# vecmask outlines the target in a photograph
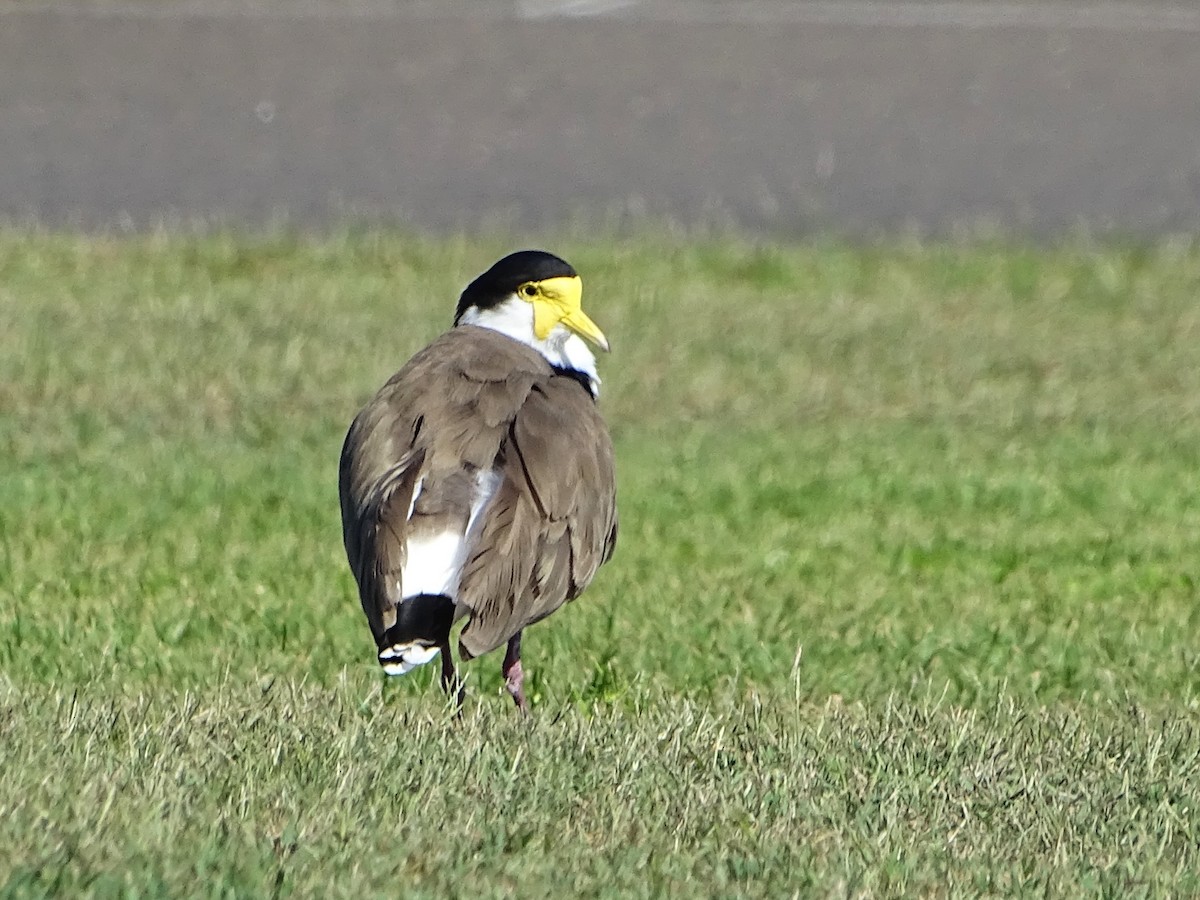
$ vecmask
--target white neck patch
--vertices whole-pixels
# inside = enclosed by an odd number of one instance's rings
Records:
[[[598,376],[595,359],[584,340],[561,324],[555,326],[545,340],[539,340],[534,333],[534,306],[514,294],[496,306],[485,310],[474,307],[467,309],[458,320],[458,324],[465,324],[488,328],[501,333],[533,348],[543,355],[552,366],[580,371],[588,378],[593,396],[598,397],[601,381]]]

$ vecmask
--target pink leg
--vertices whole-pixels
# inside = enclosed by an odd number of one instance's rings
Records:
[[[502,666],[502,675],[505,680],[505,687],[522,713],[527,715],[529,711],[529,704],[523,690],[523,672],[520,658],[521,632],[517,632],[508,642],[505,656]]]

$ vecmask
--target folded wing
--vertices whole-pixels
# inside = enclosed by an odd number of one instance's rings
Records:
[[[460,650],[467,656],[478,656],[502,644],[516,632],[544,618],[581,593],[613,551],[617,529],[613,451],[608,432],[588,391],[573,378],[556,375],[538,381],[508,426],[497,463],[503,478],[483,515],[462,575],[457,603],[470,609],[471,620],[460,636]]]

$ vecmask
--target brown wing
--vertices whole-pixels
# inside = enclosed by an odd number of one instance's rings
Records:
[[[419,433],[414,416],[398,409],[392,416],[378,398],[354,419],[343,446],[340,465],[339,480],[344,543],[349,563],[357,582],[364,612],[377,643],[396,620],[395,609],[400,597],[400,574],[405,561],[407,514],[426,454],[425,449],[414,446]],[[406,448],[400,434],[406,425],[411,433]]]
[[[466,657],[482,655],[500,645],[523,628],[551,614],[564,603],[578,597],[613,551],[617,529],[613,452],[609,434],[590,394],[572,377],[554,376],[537,381],[507,430],[500,451],[501,482],[482,518],[472,552],[462,572],[458,603],[471,611],[471,620],[460,635],[460,649]]]
[[[391,378],[357,415],[347,434],[341,454],[339,478],[344,544],[358,586],[362,605],[377,643],[396,620],[396,607],[403,595],[401,580],[409,537],[422,528],[436,533],[460,525],[465,530],[472,499],[469,489],[478,470],[492,470],[509,427],[535,382],[547,378],[552,371],[540,354],[501,335],[469,325],[453,329],[430,344]],[[419,484],[419,501],[412,502]]]

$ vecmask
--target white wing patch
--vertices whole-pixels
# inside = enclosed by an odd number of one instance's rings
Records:
[[[501,483],[503,477],[498,470],[481,471],[476,474],[476,491],[467,528],[468,541],[474,541],[476,533],[476,524],[492,499]]]
[[[454,597],[457,591],[459,578],[466,553],[464,535],[454,530],[435,535],[408,538],[406,559],[401,571],[401,583],[404,600],[422,594],[444,595]]]
[[[406,521],[412,518],[417,500],[423,489],[425,478],[422,476],[417,480],[406,516]]]
[[[479,472],[476,476],[476,487],[465,533],[450,531],[430,536],[410,537],[407,543],[406,560],[401,572],[402,601],[423,594],[444,595],[453,599],[457,595],[462,568],[467,558],[469,548],[477,533],[476,525],[500,484],[502,477],[496,470]]]

